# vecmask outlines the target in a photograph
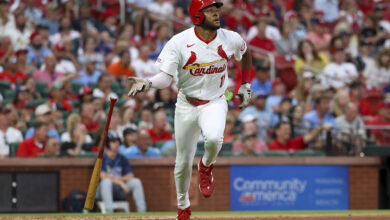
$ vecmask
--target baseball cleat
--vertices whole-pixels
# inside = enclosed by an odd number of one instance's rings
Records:
[[[206,198],[211,196],[214,190],[214,182],[212,172],[212,170],[214,166],[213,164],[208,167],[205,167],[203,164],[202,160],[203,156],[198,164],[198,167],[199,175],[200,179],[199,188],[204,197],[206,197]]]
[[[191,212],[190,207],[189,207],[185,209],[179,209],[178,207],[177,214],[177,220],[190,220]]]

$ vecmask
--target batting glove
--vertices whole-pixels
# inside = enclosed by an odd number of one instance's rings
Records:
[[[249,83],[245,83],[241,85],[238,91],[237,96],[241,99],[242,103],[238,106],[241,108],[245,107],[249,104],[251,97],[251,90],[250,85]]]
[[[136,77],[129,77],[128,79],[130,83],[130,89],[128,93],[129,96],[134,96],[140,92],[142,92],[146,91],[150,89],[151,85],[152,84],[150,80],[145,79]]]

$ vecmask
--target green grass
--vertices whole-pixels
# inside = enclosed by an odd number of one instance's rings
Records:
[[[338,211],[340,210],[332,211],[320,211],[312,210],[310,211],[256,211],[250,212],[252,211],[242,212],[225,211],[211,212],[193,212],[193,215],[227,215],[231,214],[238,215],[259,215],[264,214],[262,215],[273,214],[345,214],[368,213],[390,213],[390,210],[348,210]],[[100,216],[104,215],[100,213],[90,213],[86,214],[80,213],[17,213],[15,214],[0,214],[0,217],[7,216],[48,216],[46,217],[55,216]],[[156,212],[138,213],[132,212],[130,213],[117,213],[103,214],[106,216],[173,216],[177,214],[174,212]]]

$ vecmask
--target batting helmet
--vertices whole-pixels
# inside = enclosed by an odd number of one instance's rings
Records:
[[[218,8],[222,7],[223,3],[219,2],[217,2],[214,0],[193,0],[190,5],[189,8],[189,13],[193,24],[202,24],[204,20],[204,14],[200,12],[203,9],[211,5],[215,5]]]

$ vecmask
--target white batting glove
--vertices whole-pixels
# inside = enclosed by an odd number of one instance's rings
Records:
[[[245,83],[241,85],[238,91],[237,96],[241,99],[242,103],[238,106],[241,108],[246,107],[248,105],[251,98],[251,90],[250,85],[249,83]]]
[[[134,96],[140,92],[142,92],[146,91],[150,89],[151,85],[152,84],[150,80],[145,79],[137,77],[129,77],[128,79],[130,83],[131,86],[130,89],[128,93],[129,96]]]

